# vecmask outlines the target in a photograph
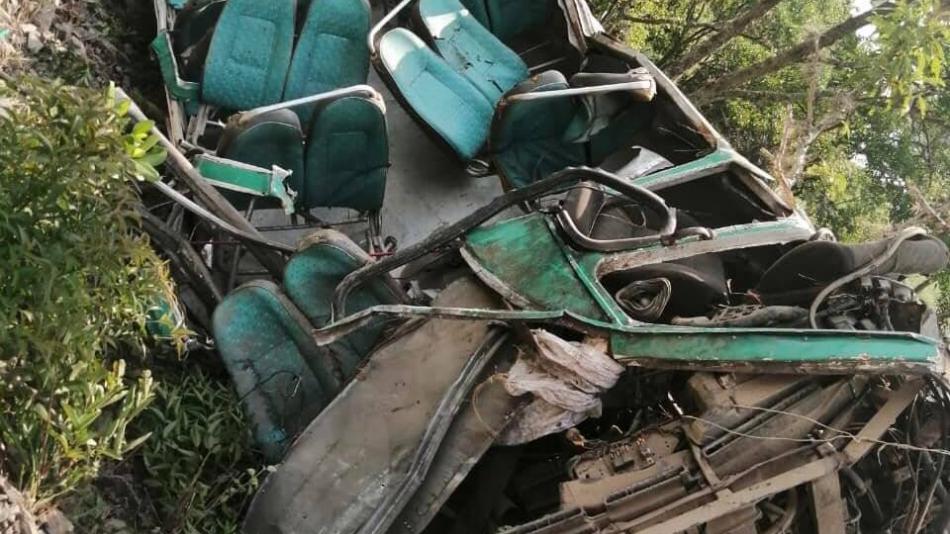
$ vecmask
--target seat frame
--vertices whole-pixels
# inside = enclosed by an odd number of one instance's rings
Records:
[[[379,49],[379,44],[384,34],[382,30],[403,11],[418,0],[402,0],[372,27],[367,38],[371,63],[386,86],[400,105],[436,144],[466,165],[465,171],[472,176],[480,177],[497,173],[505,189],[513,189],[511,182],[495,164],[492,157],[491,138],[500,121],[500,117],[506,107],[514,103],[521,101],[572,97],[621,91],[635,92],[643,99],[649,101],[656,95],[656,84],[655,80],[607,84],[598,86],[579,87],[546,92],[515,94],[504,94],[496,106],[489,127],[489,134],[482,148],[475,157],[465,160],[458,154],[448,141],[421,117],[402,93],[394,78],[383,62]],[[444,61],[436,48],[432,48],[430,39],[427,45]],[[459,74],[460,78],[474,86],[467,78]],[[427,38],[422,38],[425,43]]]

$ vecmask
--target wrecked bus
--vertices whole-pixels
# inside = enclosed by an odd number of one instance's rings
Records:
[[[946,353],[934,312],[922,302],[909,276],[934,274],[948,265],[948,247],[914,226],[872,243],[841,244],[773,189],[773,178],[737,153],[652,61],[605,34],[583,0],[408,0],[371,6],[364,0],[155,0],[159,32],[153,43],[168,93],[169,178],[154,186],[175,202],[160,202],[144,216],[145,227],[170,258],[190,324],[209,334],[234,383],[263,457],[275,466],[247,511],[245,531],[292,533],[418,533],[811,532],[884,531],[895,525],[941,531],[950,521],[943,471],[948,393],[944,378]],[[912,464],[906,450],[924,451]]]

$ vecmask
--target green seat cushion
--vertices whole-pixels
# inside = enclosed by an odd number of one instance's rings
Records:
[[[371,258],[346,236],[336,230],[324,229],[310,235],[301,245],[301,249],[285,266],[283,285],[288,295],[315,327],[322,327],[329,323],[332,315],[332,300],[335,289],[345,276],[370,262]],[[342,371],[345,377],[350,377],[377,342],[386,325],[381,319],[334,343],[333,350],[340,357]],[[353,290],[346,301],[346,313],[351,314],[379,304],[390,304],[404,302],[404,297],[389,279],[377,278]]]
[[[283,99],[289,100],[366,82],[369,66],[369,53],[367,40],[370,24],[370,8],[367,0],[312,0],[304,24],[301,30],[291,64]],[[304,124],[308,123],[313,110],[313,106],[295,108]]]
[[[476,20],[486,28],[490,28],[490,21],[488,17],[487,7],[485,1],[486,0],[461,0],[465,7]]]
[[[480,150],[486,141],[494,105],[464,77],[454,70],[419,38],[406,29],[396,28],[386,33],[379,42],[380,63],[394,83],[399,93],[415,114],[443,139],[464,160],[472,159]]]
[[[500,173],[510,187],[517,188],[522,187],[569,166],[586,164],[585,144],[565,142],[565,133],[580,110],[579,104],[570,97],[543,100],[512,102],[502,110],[493,127],[491,152]],[[562,75],[555,71],[548,71],[533,78],[514,92],[535,92],[565,89],[569,86]]]
[[[548,22],[555,5],[555,0],[485,0],[488,18],[491,22],[491,32],[503,41],[508,42],[512,39],[524,33],[541,29]]]
[[[231,110],[245,110],[278,102],[282,99],[293,47],[296,0],[229,0],[222,12],[212,38],[206,62],[202,87],[204,101]]]
[[[388,142],[385,118],[382,110],[373,100],[357,97],[347,97],[330,103],[320,111],[313,123],[307,143],[306,162],[306,182],[303,192],[302,205],[308,208],[317,207],[346,207],[361,211],[379,211],[382,206],[385,190],[387,169],[389,164]]]
[[[518,55],[505,45],[485,27],[457,0],[419,0],[418,12],[438,51],[450,66],[467,78],[494,106],[506,92],[529,76],[528,68]]]
[[[305,180],[304,163],[304,143],[303,134],[298,116],[289,110],[278,110],[258,115],[244,123],[229,123],[218,145],[217,156],[268,169],[275,165],[292,172],[284,184],[298,194],[296,202],[300,203]],[[239,208],[246,203],[246,196],[231,192],[226,196]]]
[[[326,350],[316,346],[309,334],[310,326],[307,320],[272,282],[254,281],[235,289],[214,310],[212,326],[216,346],[232,378],[236,391],[253,426],[254,438],[270,461],[278,461],[296,434],[308,424],[338,392],[341,385],[336,363]]]

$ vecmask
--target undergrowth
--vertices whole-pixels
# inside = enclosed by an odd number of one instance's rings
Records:
[[[78,89],[70,86],[105,86],[111,79],[131,93],[150,116],[164,116],[161,80],[147,48],[154,31],[150,2],[130,0],[13,0],[0,4],[0,72],[19,87],[4,86],[0,95],[0,119],[4,119],[0,148],[0,264],[11,257],[34,270],[8,269],[0,273],[0,383],[12,383],[0,396],[0,472],[27,492],[36,511],[58,505],[75,524],[76,532],[105,533],[172,532],[237,532],[242,511],[257,485],[262,463],[249,446],[245,423],[229,381],[212,366],[210,374],[194,364],[199,358],[180,359],[180,345],[156,344],[148,337],[145,312],[152,304],[175,301],[165,268],[138,230],[134,210],[137,181],[156,177],[147,168],[161,159],[145,124],[132,129],[106,91]],[[37,232],[53,229],[64,239],[26,244]],[[45,77],[58,82],[23,81],[22,75]],[[53,192],[69,189],[64,201]]]
[[[127,432],[128,424],[147,407],[155,392],[151,372],[135,364],[144,358],[147,343],[146,320],[148,310],[174,293],[164,265],[137,229],[135,183],[140,169],[124,150],[141,144],[126,134],[126,123],[107,92],[73,88],[23,77],[12,84],[0,84],[0,266],[0,377],[0,446],[0,473],[11,479],[40,510],[95,476],[104,461],[118,459],[148,437]]]
[[[260,459],[248,449],[248,427],[231,388],[225,383],[197,369],[187,371],[166,373],[166,380],[155,401],[135,423],[133,429],[154,434],[133,455],[120,464],[115,465],[93,485],[80,492],[66,504],[66,511],[80,531],[91,533],[143,532],[234,533],[239,532],[240,514],[257,488],[262,472]]]

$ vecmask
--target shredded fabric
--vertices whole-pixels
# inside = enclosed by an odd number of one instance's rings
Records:
[[[563,431],[575,426],[590,417],[598,417],[601,413],[602,405],[598,395],[614,386],[625,368],[608,355],[585,344],[569,342],[541,329],[531,331],[537,350],[522,353],[507,374],[505,380],[505,389],[513,396],[532,394],[534,398],[503,431],[496,442],[502,445],[515,445],[530,442],[543,436]]]

